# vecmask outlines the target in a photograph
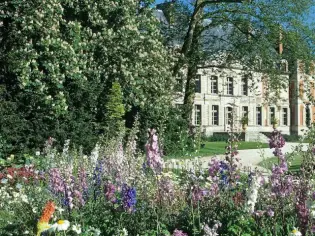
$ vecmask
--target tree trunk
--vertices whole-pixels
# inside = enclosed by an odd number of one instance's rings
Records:
[[[201,29],[202,27],[201,22],[197,22],[196,25],[194,36],[192,39],[191,45],[191,49],[188,54],[187,56],[188,60],[187,67],[186,82],[185,87],[184,104],[184,108],[182,116],[186,121],[188,126],[192,124],[192,114],[194,102],[195,94],[195,82],[198,69],[198,66],[200,62],[201,56],[200,58],[201,52],[200,38],[198,33]]]

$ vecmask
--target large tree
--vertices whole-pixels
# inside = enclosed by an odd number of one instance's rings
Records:
[[[104,129],[104,121],[111,115],[106,113],[107,95],[114,82],[119,82],[122,90],[124,104],[128,115],[132,118],[136,112],[143,117],[148,115],[148,111],[153,112],[152,121],[159,119],[168,105],[169,97],[168,85],[172,85],[170,67],[172,62],[166,49],[163,45],[157,22],[150,7],[151,1],[115,0],[98,0],[94,1],[84,0],[41,0],[27,1],[11,0],[0,3],[0,76],[1,94],[0,109],[2,114],[0,121],[0,137],[4,142],[13,144],[11,151],[17,152],[29,148],[36,148],[50,136],[54,137],[61,143],[66,139],[71,139],[74,144],[83,145],[87,150],[91,149]]]

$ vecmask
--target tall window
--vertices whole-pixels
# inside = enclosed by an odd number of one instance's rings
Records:
[[[288,108],[283,108],[282,111],[282,124],[285,126],[289,125],[288,124]]]
[[[197,93],[201,93],[201,75],[197,75],[195,82],[195,87],[196,85],[195,89],[196,94]]]
[[[218,77],[216,76],[211,76],[211,80],[210,78],[211,84],[211,93],[213,94],[217,94],[218,92]]]
[[[201,105],[195,105],[195,125],[201,125]]]
[[[212,105],[212,125],[219,125],[219,106],[217,105]]]
[[[248,116],[248,106],[243,106],[242,109],[242,117]]]
[[[269,116],[269,123],[271,124],[272,119],[276,118],[275,117],[275,108],[274,107],[270,107],[269,112],[270,113]]]
[[[231,124],[232,122],[233,112],[233,108],[231,107],[227,107],[226,110],[227,114],[226,115],[226,124]]]
[[[241,94],[247,96],[248,96],[248,79],[247,77],[243,77],[241,83]]]
[[[256,125],[262,125],[262,108],[260,107],[256,107]]]
[[[227,79],[227,94],[229,95],[233,95],[233,78],[229,77]]]

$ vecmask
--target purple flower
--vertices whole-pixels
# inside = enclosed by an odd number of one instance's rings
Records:
[[[99,160],[96,165],[93,173],[94,188],[95,186],[94,193],[94,200],[96,200],[96,199],[100,193],[100,189],[102,180],[103,169],[103,165],[102,161]]]
[[[205,193],[205,191],[198,186],[194,186],[192,192],[192,198],[193,202],[197,202],[203,200]]]
[[[265,211],[259,210],[258,210],[253,213],[253,214],[258,217],[262,217],[264,215]]]
[[[269,147],[272,148],[281,148],[285,145],[285,141],[282,135],[281,136],[281,132],[277,130],[274,130],[271,135],[270,138],[269,143]]]
[[[171,202],[173,201],[175,196],[175,192],[174,185],[171,179],[165,176],[162,176],[161,180],[159,181],[159,185],[160,191],[159,191],[161,196],[160,197],[164,200],[169,200]]]
[[[64,191],[64,181],[59,169],[57,168],[53,168],[49,170],[49,181],[50,189],[51,189],[53,193],[57,194],[61,192],[62,194]]]
[[[133,212],[136,210],[135,207],[137,202],[136,197],[136,189],[132,187],[130,187],[126,184],[123,184],[121,193],[122,201],[122,205],[125,210],[129,212]]]
[[[185,233],[181,230],[175,229],[172,235],[173,236],[187,236],[189,235]]]
[[[308,188],[308,187],[306,183],[300,183],[296,192],[296,209],[299,221],[299,225],[302,233],[304,236],[306,232],[309,225],[309,218],[310,212],[307,206],[308,194],[307,196]]]
[[[109,201],[113,203],[115,203],[117,201],[115,193],[116,191],[116,189],[115,185],[111,183],[107,183],[106,185],[105,183],[104,190],[105,198]]]
[[[267,214],[269,217],[273,217],[274,216],[274,212],[270,207],[267,212]]]
[[[162,168],[163,164],[163,162],[160,154],[158,142],[158,137],[155,129],[149,129],[148,132],[149,138],[147,144],[145,145],[146,151],[147,163],[149,167],[156,171],[160,172]]]

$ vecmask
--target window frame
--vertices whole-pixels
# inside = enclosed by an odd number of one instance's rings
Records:
[[[288,121],[288,116],[289,118],[288,113],[288,108],[287,107],[283,107],[282,110],[282,125],[284,126],[288,126],[289,122]],[[286,110],[286,112],[283,111]]]
[[[226,94],[229,95],[233,96],[234,94],[234,78],[232,77],[227,77],[227,89]]]
[[[232,123],[233,113],[233,107],[226,106],[228,107],[224,108],[226,109],[226,113],[225,120],[226,118],[225,123],[229,125],[233,124]]]
[[[248,116],[249,112],[249,107],[247,106],[242,106],[242,117],[247,116]],[[245,108],[247,109],[244,109]]]
[[[272,125],[271,120],[272,122],[272,117],[274,117],[275,119],[276,115],[276,111],[275,107],[269,107],[269,124]],[[273,110],[273,112],[270,111]]]
[[[194,119],[195,126],[201,126],[202,124],[202,105],[200,104],[195,104],[195,121]]]
[[[211,94],[218,94],[218,77],[213,75],[210,77],[210,84]]]
[[[201,75],[199,74],[196,75],[195,84],[195,93],[201,93]]]
[[[245,75],[243,78],[242,76],[241,83],[241,95],[246,96],[248,96],[248,79]]]
[[[262,107],[256,107],[256,125],[261,126],[262,126]]]
[[[212,120],[211,124],[214,126],[219,126],[219,105],[212,105],[211,110],[212,115],[211,118],[212,116]]]

